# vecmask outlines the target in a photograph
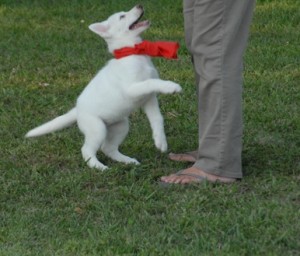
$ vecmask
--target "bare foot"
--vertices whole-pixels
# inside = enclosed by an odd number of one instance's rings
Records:
[[[193,166],[193,167],[188,168],[181,171],[177,173],[166,176],[161,177],[161,181],[165,183],[178,184],[185,184],[201,182],[202,180],[206,180],[212,182],[231,183],[236,181],[237,179],[233,178],[229,178],[215,175],[207,173]]]
[[[169,155],[169,159],[174,160],[172,161],[188,162],[192,162],[192,163],[196,162],[197,156],[197,151],[198,150],[184,153],[174,154],[176,153],[170,153]]]

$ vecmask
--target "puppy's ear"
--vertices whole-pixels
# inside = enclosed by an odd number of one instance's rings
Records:
[[[107,23],[108,22],[103,22],[99,23],[96,23],[89,25],[89,29],[102,37],[105,38],[109,37],[109,32],[108,34],[109,27]]]

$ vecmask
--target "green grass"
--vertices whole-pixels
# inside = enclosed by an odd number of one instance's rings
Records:
[[[144,114],[139,111],[132,115],[130,133],[121,150],[143,162],[140,166],[127,166],[113,162],[99,153],[99,158],[111,167],[110,171],[101,172],[87,168],[81,157],[80,150],[83,138],[76,127],[54,134],[31,140],[24,139],[24,134],[30,129],[66,111],[73,106],[77,96],[101,66],[110,58],[103,41],[87,29],[88,24],[104,19],[113,12],[130,8],[136,1],[72,0],[68,1],[26,0],[0,0],[0,222],[0,256],[48,255],[286,255],[300,255],[299,226],[300,206],[300,95],[299,90],[300,68],[300,2],[294,0],[258,1],[249,44],[245,59],[244,110],[245,124],[243,162],[245,177],[241,182],[231,185],[206,184],[162,189],[156,184],[159,177],[183,168],[188,165],[169,161],[166,154],[159,154],[154,147],[149,126]],[[152,28],[144,34],[144,38],[151,40],[177,40],[182,44],[179,61],[154,60],[163,78],[179,82],[185,91],[180,95],[160,96],[161,107],[164,116],[170,151],[177,152],[193,149],[197,147],[197,116],[193,72],[183,38],[181,1],[145,1],[146,15],[152,22]]]

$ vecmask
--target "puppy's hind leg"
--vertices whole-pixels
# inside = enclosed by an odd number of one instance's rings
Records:
[[[119,152],[119,146],[123,141],[128,133],[129,129],[129,123],[127,117],[123,120],[118,122],[107,127],[107,136],[105,141],[101,147],[101,149],[105,155],[106,155],[112,159],[119,162],[128,163],[139,164],[139,163],[136,159],[132,158],[131,158]]]
[[[92,168],[96,168],[102,170],[108,168],[98,160],[96,156],[97,152],[101,145],[104,141],[106,137],[107,133],[106,125],[104,123],[101,119],[91,115],[85,113],[77,116],[77,120],[79,128],[84,135],[85,139],[84,144],[81,149],[83,158],[87,162],[88,166]]]

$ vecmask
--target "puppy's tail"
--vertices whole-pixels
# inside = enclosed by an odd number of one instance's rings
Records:
[[[71,125],[76,122],[77,116],[76,112],[76,108],[74,108],[70,110],[70,111],[63,115],[59,116],[54,119],[31,130],[24,136],[27,137],[35,137],[50,133],[56,131],[60,130]]]

